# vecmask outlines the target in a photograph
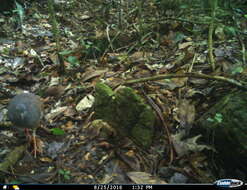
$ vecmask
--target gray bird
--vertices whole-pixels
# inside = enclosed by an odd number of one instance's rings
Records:
[[[10,101],[8,107],[8,111],[7,115],[10,121],[17,127],[27,129],[32,129],[33,131],[34,154],[35,158],[36,156],[36,149],[37,151],[36,142],[36,131],[37,127],[39,127],[40,123],[43,113],[43,105],[39,97],[31,93],[23,93],[17,95],[13,98]]]

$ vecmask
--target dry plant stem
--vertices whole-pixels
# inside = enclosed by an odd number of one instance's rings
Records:
[[[34,152],[34,158],[36,158],[37,154],[37,149],[36,136],[36,129],[33,130],[33,136],[32,134],[33,140],[34,151],[33,149]]]
[[[196,73],[190,72],[192,73],[176,74],[167,74],[159,75],[151,77],[147,77],[138,79],[128,80],[122,83],[125,85],[128,85],[136,83],[151,81],[161,80],[163,79],[178,78],[189,77],[196,78],[200,78],[204,79],[220,81],[228,83],[237,87],[241,89],[247,90],[247,84],[244,82],[239,82],[233,79],[227,78],[220,76],[213,76],[204,74]]]
[[[242,51],[241,49],[242,55],[242,65],[246,65],[246,57],[245,59],[246,52],[245,43],[244,45],[243,39],[240,32],[238,31],[240,30],[235,31],[237,32],[237,37],[241,46]],[[234,15],[233,18],[236,28],[240,29],[241,27],[240,28],[238,21],[237,23],[236,19]]]
[[[59,34],[58,24],[56,18],[54,7],[54,0],[48,0],[48,8],[50,16],[48,17],[50,17],[50,21],[52,26],[52,32],[54,36],[56,43],[56,50],[58,58],[59,64],[59,72],[60,74],[64,74],[65,70],[65,67],[63,58],[61,54],[60,55],[61,48],[60,39],[61,41],[60,32]]]
[[[212,38],[214,27],[214,26],[213,22],[212,22],[209,27],[208,40],[208,51],[209,61],[212,67],[213,72],[215,69],[215,61],[213,55],[213,42]]]
[[[110,38],[109,31],[109,25],[107,25],[106,31],[107,37],[109,44],[110,47],[112,51],[114,50],[112,42]]]
[[[205,24],[209,24],[206,22],[201,22],[188,20],[179,18],[171,17],[167,17],[159,21],[173,20],[187,23],[196,24],[200,24],[204,25]]]
[[[166,125],[160,109],[150,97],[146,95],[146,93],[142,90],[144,95],[147,99],[153,109],[154,109],[162,123],[162,124],[165,128],[165,129],[167,136],[169,146],[170,150],[169,151],[170,155],[169,164],[171,164],[173,162],[174,158],[173,144],[172,141],[169,129],[167,125]]]
[[[245,45],[241,37],[240,38],[240,34],[237,35],[242,48],[241,52],[242,50],[242,61],[243,61],[242,65],[246,65],[246,60],[245,56],[246,54],[246,50]]]
[[[196,52],[193,58],[192,63],[191,63],[189,68],[188,71],[188,72],[192,72],[194,64],[198,55],[197,54]]]
[[[216,12],[217,4],[218,0],[209,0],[209,4],[211,4],[211,21],[209,26],[208,41],[208,49],[209,61],[212,67],[213,72],[215,69],[215,60],[213,54],[213,37],[212,37],[213,35],[214,27]]]

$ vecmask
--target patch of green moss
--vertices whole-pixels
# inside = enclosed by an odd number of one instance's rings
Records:
[[[106,85],[102,83],[98,83],[96,86],[95,104],[94,105],[95,109],[96,117],[104,120],[114,127],[121,135],[127,136],[134,140],[138,144],[142,146],[147,147],[151,145],[152,140],[154,132],[153,127],[155,120],[154,114],[149,106],[145,104],[143,100],[140,96],[135,93],[133,89],[126,87],[121,88],[115,93]]]
[[[95,94],[95,101],[94,105],[95,113],[97,118],[101,118],[105,120],[105,121],[109,121],[113,119],[113,115],[111,114],[109,114],[113,112],[113,107],[108,105],[110,102],[111,104],[114,93],[111,88],[106,85],[102,83],[97,83],[95,89],[96,93]]]

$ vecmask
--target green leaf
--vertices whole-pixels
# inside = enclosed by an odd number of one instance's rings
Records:
[[[181,9],[185,9],[189,8],[189,6],[185,4],[180,6]]]
[[[80,64],[79,63],[79,62],[76,56],[69,56],[67,59],[69,63],[73,64],[74,65]]]
[[[58,128],[53,128],[49,130],[51,131],[53,135],[64,135],[65,133],[62,129]]]
[[[69,170],[65,170],[65,174],[68,175],[70,175],[70,171]]]
[[[242,66],[239,66],[237,67],[232,70],[232,74],[234,75],[237,74],[242,73],[244,69],[243,68]]]
[[[69,180],[70,178],[70,176],[68,175],[64,175],[64,179]]]
[[[59,174],[64,175],[65,174],[65,170],[61,169],[59,169],[58,172]]]
[[[61,55],[68,55],[72,53],[74,51],[70,50],[65,50],[58,53]]]
[[[213,122],[215,121],[211,118],[207,118],[207,121],[212,122]]]
[[[178,32],[179,33],[176,33],[174,40],[176,43],[181,41],[187,37],[182,33]]]
[[[220,113],[216,113],[214,118],[216,122],[221,123],[223,120],[223,115]]]
[[[64,177],[65,180],[69,180],[71,178],[70,173],[70,171],[69,170],[59,169],[58,172],[60,174]]]
[[[22,5],[15,1],[16,6],[16,10],[14,10],[15,13],[16,11],[18,15],[21,22],[22,22],[24,18],[24,13],[25,15],[24,10],[24,9]]]
[[[228,35],[236,36],[236,29],[234,27],[230,27],[229,26],[225,27],[225,30]]]

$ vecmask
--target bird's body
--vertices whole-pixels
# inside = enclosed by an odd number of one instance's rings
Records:
[[[10,121],[17,127],[22,128],[33,129],[33,134],[34,140],[35,141],[35,136],[36,129],[40,124],[40,123],[42,116],[42,103],[39,97],[31,93],[24,93],[17,95],[12,99],[11,100],[8,106],[8,112],[7,114]],[[36,147],[33,148],[35,148],[34,152],[35,150],[36,152]],[[37,146],[36,145],[36,141],[35,145],[33,146]]]
[[[39,97],[33,94],[29,93],[23,93],[14,97],[10,102],[8,108],[8,117],[12,123],[14,123],[17,127],[26,128],[35,128],[39,125],[42,115],[42,105]]]

